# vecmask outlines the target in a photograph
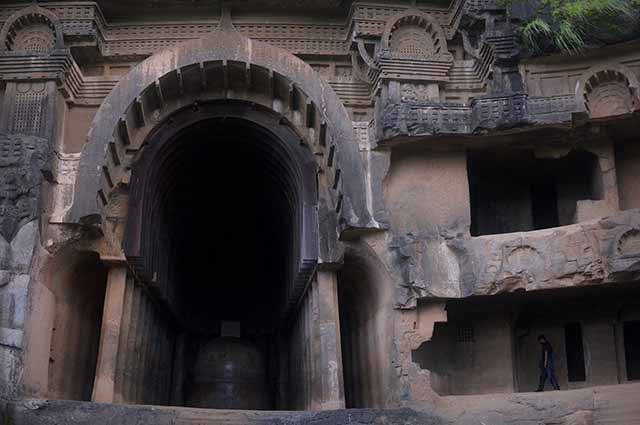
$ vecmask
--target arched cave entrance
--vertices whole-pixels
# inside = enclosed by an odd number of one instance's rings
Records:
[[[56,256],[51,268],[51,279],[45,280],[46,289],[41,292],[48,295],[48,303],[39,309],[41,314],[51,320],[50,329],[41,324],[36,331],[41,342],[51,340],[47,351],[48,369],[48,380],[47,397],[87,401],[91,400],[97,360],[107,275],[107,268],[101,263],[98,254],[65,249]]]
[[[125,337],[130,343],[121,344],[118,361],[123,363],[123,373],[116,376],[116,394],[120,393],[124,402],[167,404],[209,408],[268,409],[287,407],[290,391],[285,377],[288,366],[281,360],[288,355],[287,317],[291,312],[291,301],[298,298],[309,277],[309,246],[314,245],[315,205],[315,162],[310,151],[290,127],[269,112],[253,106],[232,103],[202,106],[214,112],[193,124],[191,108],[175,115],[148,138],[147,145],[132,171],[124,249],[134,271],[132,295],[125,297],[124,317],[132,324]],[[139,360],[138,351],[140,338],[155,346]],[[136,303],[145,304],[144,308],[136,310]]]
[[[395,370],[389,367],[393,362],[389,348],[393,343],[393,299],[390,280],[384,267],[369,248],[356,244],[349,245],[344,258],[344,264],[337,273],[341,344],[344,376],[345,404],[347,408],[382,408],[392,403],[393,392],[392,388]]]
[[[344,397],[335,265],[342,257],[338,236],[345,230],[377,227],[367,200],[365,170],[348,113],[334,92],[306,63],[283,50],[246,38],[226,26],[212,35],[154,55],[136,67],[118,83],[96,115],[79,163],[73,202],[64,218],[71,224],[99,225],[103,236],[93,248],[109,266],[99,355],[92,399],[99,402],[256,409],[332,409],[344,407]]]

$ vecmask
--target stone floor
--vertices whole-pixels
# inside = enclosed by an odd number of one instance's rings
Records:
[[[640,383],[594,387],[579,390],[551,391],[535,393],[498,394],[475,396],[458,396],[444,397],[441,405],[437,406],[437,412],[457,425],[640,425]]]
[[[640,425],[640,383],[564,391],[552,391],[541,393],[527,393],[445,397],[434,407],[415,405],[407,408],[381,410],[372,409],[343,410],[319,412],[281,412],[233,411],[141,406],[104,405],[93,403],[45,400],[27,400],[5,403],[2,407],[0,425],[42,425],[46,424],[83,425],[140,425],[144,424],[161,425],[186,425],[277,424],[281,425],[306,424],[321,425],[366,424],[440,425]]]

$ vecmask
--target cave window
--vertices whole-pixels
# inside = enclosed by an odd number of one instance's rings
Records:
[[[579,201],[591,200],[596,201],[604,198],[602,176],[597,156],[584,150],[575,150],[560,158],[537,158],[533,150],[525,149],[489,149],[468,152],[468,171],[471,211],[471,232],[473,236],[537,230],[572,224],[580,221]]]
[[[567,366],[568,382],[584,382],[586,378],[584,352],[583,345],[582,328],[580,323],[567,323],[565,326],[565,345],[567,361]]]
[[[457,342],[462,343],[472,343],[475,341],[474,336],[474,331],[473,326],[466,324],[462,324],[457,326]]]
[[[617,184],[620,202],[620,210],[626,210],[640,208],[640,175],[637,171],[640,167],[640,145],[634,137],[629,139],[616,140],[615,145],[615,161]]]
[[[556,183],[554,179],[549,179],[546,181],[531,184],[531,208],[533,229],[542,229],[555,227],[559,226],[558,207],[556,188]]]
[[[640,380],[640,321],[626,321],[623,325],[625,355],[627,376],[627,380],[631,381],[636,380]]]

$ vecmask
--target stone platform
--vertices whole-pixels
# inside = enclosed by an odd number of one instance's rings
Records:
[[[261,425],[274,424],[283,425],[312,424],[316,425],[371,424],[439,425],[449,423],[444,419],[431,414],[407,408],[383,410],[365,409],[355,409],[315,412],[269,411],[242,411],[136,406],[111,405],[65,401],[26,400],[19,402],[9,403],[2,424],[27,425],[63,424],[68,425],[143,425]]]
[[[551,391],[539,393],[493,394],[488,395],[443,397],[431,408],[419,405],[395,409],[353,409],[317,412],[267,411],[239,411],[143,406],[128,406],[52,400],[24,400],[5,403],[1,411],[0,424],[25,425],[63,424],[68,425],[140,425],[144,424],[161,425],[275,424],[286,425],[300,424],[329,425],[351,424],[454,425],[633,425],[640,424],[640,383],[563,391]]]

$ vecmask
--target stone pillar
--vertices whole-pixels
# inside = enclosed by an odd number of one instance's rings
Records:
[[[92,397],[93,402],[106,403],[114,403],[115,381],[120,333],[122,325],[123,309],[126,285],[127,269],[123,264],[118,264],[111,267],[109,271],[105,299],[98,357]]]
[[[319,341],[319,372],[315,377],[321,381],[313,383],[313,387],[320,389],[319,405],[322,410],[345,409],[343,374],[338,301],[337,274],[334,270],[326,271],[320,270],[317,274],[316,286],[317,306],[316,334]]]
[[[602,200],[578,200],[576,210],[576,222],[581,222],[596,219],[615,214],[620,211],[620,205],[618,189],[618,182],[616,168],[614,144],[613,140],[605,134],[604,135],[594,136],[592,141],[587,145],[587,149],[592,153],[598,157],[599,170],[594,172],[599,172],[602,180]]]
[[[184,386],[185,369],[187,357],[187,350],[188,335],[185,333],[181,333],[176,339],[176,346],[174,350],[175,355],[173,361],[173,373],[172,377],[173,387],[171,390],[171,404],[174,406],[182,406],[185,402],[185,384]]]

